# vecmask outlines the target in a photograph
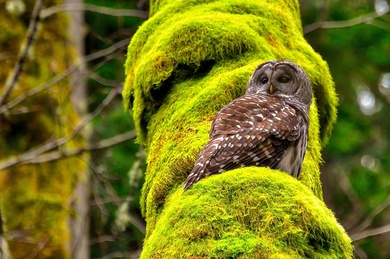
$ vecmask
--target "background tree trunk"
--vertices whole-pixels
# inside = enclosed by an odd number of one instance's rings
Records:
[[[78,172],[79,180],[76,184],[74,192],[74,198],[73,208],[75,211],[75,216],[71,219],[72,242],[71,246],[72,252],[72,258],[90,258],[90,246],[89,229],[90,223],[89,219],[90,215],[90,180],[88,168],[83,168],[86,170]],[[88,112],[87,105],[88,107],[87,94],[86,75],[87,73],[85,65],[79,66],[75,72],[71,74],[70,83],[72,91],[71,94],[70,99],[79,117],[85,117]],[[85,55],[85,32],[84,11],[72,11],[68,13],[70,19],[69,28],[69,34],[71,39],[74,44],[77,59],[84,64],[83,58]],[[63,4],[75,4],[80,5],[84,2],[80,0],[66,0]],[[87,142],[90,142],[90,137],[89,128],[83,129],[83,134],[87,140]]]
[[[0,36],[1,49],[6,50],[0,74],[1,87],[2,93],[1,99],[2,103],[0,117],[0,155],[2,170],[0,170],[0,186],[2,222],[4,237],[8,245],[10,253],[14,258],[69,258],[71,254],[71,232],[68,222],[73,213],[71,207],[72,200],[75,196],[74,189],[76,183],[81,180],[85,181],[86,164],[83,156],[43,162],[39,156],[42,150],[52,150],[64,152],[70,148],[80,147],[84,142],[84,137],[77,133],[63,144],[59,139],[73,134],[79,119],[69,98],[72,92],[69,80],[65,77],[56,81],[52,79],[69,73],[68,68],[73,62],[76,54],[73,43],[70,42],[67,29],[68,17],[63,13],[56,13],[39,22],[40,10],[62,2],[59,1],[25,1],[15,2],[21,6],[13,8],[10,1],[0,3],[0,16],[2,32]],[[22,65],[22,69],[17,73],[16,82],[7,96],[5,84],[8,86],[10,75],[16,71],[15,64]],[[17,98],[26,97],[16,105],[12,105]],[[33,96],[26,95],[32,91],[37,91]],[[32,44],[25,44],[32,38]],[[32,30],[36,21],[36,31]],[[23,49],[27,50],[24,56]]]

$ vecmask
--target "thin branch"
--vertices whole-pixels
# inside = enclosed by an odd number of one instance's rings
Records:
[[[75,149],[69,150],[59,151],[55,151],[48,153],[43,154],[24,163],[25,164],[42,163],[56,160],[61,159],[67,157],[71,157],[76,156],[88,151],[99,150],[108,148],[124,142],[130,140],[135,139],[136,135],[135,130],[121,134],[117,135],[111,138],[103,140],[96,144]]]
[[[321,0],[319,11],[319,20],[320,22],[325,21],[328,15],[329,3],[329,1],[327,0]]]
[[[36,87],[17,97],[11,101],[7,103],[0,106],[0,114],[6,113],[7,112],[28,98],[33,96],[39,93],[53,85],[59,82],[63,79],[71,74],[76,70],[79,65],[80,64],[75,64],[70,67],[65,71],[60,74],[57,75],[47,82],[40,86]]]
[[[363,250],[358,246],[354,246],[354,251],[353,251],[356,256],[355,257],[355,258],[360,259],[368,259],[368,257],[365,251]]]
[[[136,214],[130,214],[129,221],[132,225],[136,228],[144,235],[146,235],[146,226],[143,220],[136,216]]]
[[[0,101],[0,106],[6,103],[6,102],[16,85],[18,81],[22,71],[28,52],[32,45],[34,38],[35,34],[36,34],[40,16],[39,15],[44,5],[45,0],[37,0],[34,7],[31,18],[26,38],[22,45],[17,61],[10,75],[7,79],[3,93],[3,96]]]
[[[102,199],[99,195],[98,186],[99,188],[99,182],[101,181],[98,176],[98,172],[94,171],[94,169],[95,168],[91,167],[93,170],[91,171],[95,173],[93,178],[91,191],[92,193],[93,199],[98,207],[100,211],[101,215],[101,217],[106,216],[109,214],[105,206],[104,207],[101,201]],[[102,217],[101,220],[103,219]]]
[[[130,41],[130,37],[120,41],[107,48],[93,53],[87,56],[82,60],[80,60],[68,68],[68,69],[52,78],[52,79],[42,85],[32,89],[22,95],[17,97],[11,101],[3,105],[0,105],[0,114],[5,113],[9,110],[16,106],[28,98],[33,96],[39,93],[53,85],[59,82],[74,72],[80,67],[91,61],[95,60],[102,57],[105,57],[113,53],[126,47]]]
[[[343,226],[348,230],[349,229],[357,223],[362,217],[361,207],[361,203],[358,197],[354,192],[348,177],[336,170],[334,171],[334,175],[341,190],[346,196],[350,202],[352,206],[352,213],[350,213],[348,218],[344,222]]]
[[[44,19],[50,16],[59,12],[64,12],[64,11],[68,12],[75,11],[89,11],[98,13],[106,15],[115,16],[117,17],[122,16],[137,17],[147,19],[148,17],[148,13],[144,11],[139,10],[125,9],[117,9],[106,7],[89,4],[73,4],[69,4],[57,5],[43,10],[41,14],[41,18]]]
[[[316,30],[321,29],[330,29],[345,28],[350,27],[361,24],[369,23],[380,17],[381,17],[388,13],[390,11],[386,11],[386,12],[377,14],[379,13],[374,12],[348,20],[342,21],[321,21],[305,26],[303,30],[304,34],[308,34]]]
[[[375,236],[388,233],[390,232],[390,224],[384,226],[368,230],[360,232],[360,233],[350,235],[351,240],[354,242],[371,236]]]
[[[146,4],[147,1],[145,0],[139,0],[137,4],[137,8],[139,9],[143,9]]]
[[[383,211],[390,206],[390,196],[389,198],[374,209],[361,224],[354,228],[354,232],[360,232],[370,226],[374,218]]]
[[[105,235],[107,236],[99,236],[94,239],[91,240],[89,244],[90,245],[101,244],[99,243],[108,242],[117,241],[117,237],[115,236],[111,236]]]
[[[94,71],[89,71],[88,76],[89,74],[89,78],[97,82],[102,85],[107,86],[109,86],[114,87],[118,85],[121,81],[117,80],[113,80],[105,78],[96,73],[92,72]]]
[[[34,159],[38,156],[46,152],[63,145],[72,139],[80,133],[89,122],[102,112],[102,110],[108,106],[114,99],[116,97],[120,94],[121,88],[113,88],[101,104],[91,113],[83,119],[69,135],[56,139],[50,140],[45,143],[22,154],[5,160],[4,162],[0,162],[0,171],[13,166],[26,163]]]
[[[37,258],[40,252],[46,247],[47,247],[48,244],[50,240],[50,238],[45,238],[41,240],[40,241],[38,244],[30,254],[29,257],[32,258]]]
[[[96,206],[103,205],[111,203],[115,203],[115,204],[119,202],[124,202],[128,200],[127,196],[126,198],[119,198],[116,200],[110,199],[112,198],[107,198],[103,200],[104,199],[99,200],[99,203],[95,201],[91,201],[90,204],[90,206]]]
[[[92,188],[91,188],[94,199],[96,204],[100,210],[102,217],[107,215],[109,214],[108,209],[104,206],[103,200],[100,196],[100,192],[99,189],[101,185],[105,191],[104,197],[110,197],[110,198],[115,206],[118,207],[120,203],[118,202],[117,202],[120,198],[117,193],[113,190],[112,189],[110,180],[105,178],[108,176],[104,174],[105,168],[103,167],[92,168],[92,173],[93,171],[92,178]]]
[[[369,23],[366,24],[369,25],[386,31],[390,33],[390,28],[389,24],[378,20],[375,20]]]

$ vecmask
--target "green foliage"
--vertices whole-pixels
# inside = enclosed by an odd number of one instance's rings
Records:
[[[112,253],[134,251],[141,248],[144,235],[139,228],[129,221],[129,217],[136,218],[141,222],[139,203],[141,188],[145,176],[140,171],[144,172],[144,158],[139,156],[140,146],[132,141],[128,141],[103,150],[98,150],[91,153],[92,158],[90,163],[91,167],[92,198],[93,202],[91,209],[91,226],[90,236],[92,241],[90,246],[92,258],[102,257]],[[86,49],[87,55],[102,49],[110,48],[114,43],[131,37],[141,22],[140,18],[128,16],[122,16],[116,17],[93,12],[86,12],[86,23],[89,27],[86,39]],[[105,57],[91,62],[88,70],[92,72],[88,80],[89,103],[88,108],[91,112],[101,104],[113,87],[118,87],[124,79],[125,47]],[[92,143],[111,138],[119,134],[124,133],[134,128],[133,123],[121,107],[122,103],[121,98],[116,98],[93,122]],[[117,9],[136,9],[136,1],[124,1],[90,0],[86,3]],[[132,175],[129,174],[134,164],[138,165],[137,174]],[[97,240],[104,240],[101,242],[94,242]],[[120,223],[117,222],[124,217]]]
[[[390,159],[389,140],[390,124],[387,118],[390,112],[389,97],[388,92],[381,91],[380,81],[383,73],[389,73],[390,63],[390,52],[389,13],[370,22],[338,29],[318,30],[306,35],[309,42],[322,56],[328,63],[335,81],[336,90],[340,98],[339,117],[333,134],[328,146],[324,151],[324,158],[327,166],[323,169],[325,193],[336,215],[352,234],[359,233],[360,224],[366,220],[370,214],[389,200],[390,186]],[[355,18],[375,12],[375,4],[381,1],[330,1],[324,19],[332,21],[342,21]],[[388,258],[390,254],[388,246],[388,236],[377,235],[354,243],[359,254],[358,258]],[[309,24],[318,19],[318,10],[314,5],[316,1],[304,1],[306,6],[303,12],[303,24]],[[372,222],[365,230],[372,229],[385,225],[389,223],[388,208],[375,216]],[[371,100],[375,105],[370,112],[365,111],[360,102],[359,95],[362,90],[371,95]]]
[[[354,115],[359,108],[357,105],[351,105],[339,110],[339,118],[336,125],[333,135],[327,149],[332,151],[331,154],[334,157],[341,157],[348,154],[360,152],[366,145],[366,139],[374,133],[370,131],[371,126],[368,120],[362,120]]]
[[[102,164],[108,169],[107,176],[113,180],[111,182],[118,195],[125,196],[129,194],[130,190],[129,181],[127,173],[130,167],[137,159],[136,155],[140,147],[132,143],[121,143],[123,144],[116,145],[107,150],[97,151],[93,153],[96,160],[97,164]],[[107,139],[111,137],[127,131],[132,128],[135,128],[133,124],[123,112],[120,108],[120,104],[118,101],[115,106],[94,121],[94,133],[93,139]]]

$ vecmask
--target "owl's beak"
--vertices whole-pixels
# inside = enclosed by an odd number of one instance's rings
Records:
[[[274,86],[272,84],[271,82],[269,90],[270,94],[273,94],[274,90]]]

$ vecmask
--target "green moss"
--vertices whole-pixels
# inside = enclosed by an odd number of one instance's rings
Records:
[[[147,234],[143,258],[170,258],[192,256],[218,258],[255,258],[250,255],[281,258],[295,258],[294,256],[347,257],[351,250],[350,242],[331,214],[320,201],[322,197],[319,166],[321,162],[321,150],[329,138],[336,115],[337,99],[327,65],[303,38],[299,15],[298,1],[199,1],[181,1],[167,0],[152,2],[152,16],[135,34],[129,47],[126,65],[126,80],[123,93],[124,104],[132,113],[138,134],[138,141],[146,147],[148,154],[146,180],[142,190],[141,207],[147,222]],[[175,202],[190,208],[195,200],[187,200],[185,194],[178,198],[178,192],[199,153],[207,141],[212,119],[221,108],[232,100],[244,94],[248,79],[259,64],[270,59],[289,59],[299,64],[307,73],[312,83],[314,95],[310,113],[309,143],[297,189],[290,190],[298,196],[307,197],[310,201],[305,207],[315,206],[313,214],[309,209],[292,209],[291,198],[280,198],[279,212],[271,210],[265,220],[263,211],[251,209],[253,204],[245,203],[244,199],[252,199],[251,190],[265,183],[261,175],[267,169],[256,169],[260,176],[244,177],[239,182],[229,181],[229,193],[222,191],[220,195],[214,192],[195,188],[188,192],[196,194],[198,199],[216,204],[206,215],[202,211],[182,212],[183,220],[173,226],[164,217],[178,211]],[[335,241],[340,248],[335,250],[318,245],[320,253],[306,243],[310,240],[322,242],[322,232],[317,230],[325,227],[318,222],[316,210],[323,211],[327,222],[324,240],[333,246]],[[254,194],[255,200],[262,196],[265,203],[271,198],[268,193],[279,192],[280,185],[270,185],[268,189],[260,189],[259,193]],[[230,192],[238,196],[230,199],[243,199],[241,204],[234,210],[230,210],[231,203],[222,202]],[[227,174],[207,179],[218,191]],[[243,169],[228,173],[233,177],[239,178],[253,171]],[[310,224],[306,227],[293,222],[291,218],[301,219],[305,217]],[[167,240],[175,240],[174,245],[158,245],[163,237]],[[276,181],[282,181],[288,176],[275,173]],[[261,226],[255,224],[252,219],[261,220],[262,233],[257,228]],[[214,221],[201,221],[202,217],[211,217]],[[241,192],[243,185],[248,186],[248,191]],[[191,226],[186,225],[188,220],[194,220]],[[276,230],[282,236],[273,236]],[[283,193],[293,186],[288,185]],[[214,213],[217,208],[222,213]],[[187,244],[197,243],[194,247]],[[164,235],[173,237],[168,239]]]
[[[297,2],[293,1],[271,4],[266,2],[250,1],[243,2],[227,1],[219,1],[203,4],[199,1],[164,1],[164,8],[158,12],[140,28],[129,46],[126,67],[127,78],[123,94],[125,107],[131,107],[140,136],[139,141],[144,144],[146,133],[146,126],[152,114],[159,106],[161,102],[160,98],[168,92],[170,87],[166,82],[177,74],[184,67],[192,72],[197,72],[205,62],[236,59],[246,55],[246,61],[258,61],[273,59],[289,59],[301,65],[308,74],[312,82],[315,94],[318,98],[320,104],[321,140],[326,143],[335,120],[337,100],[327,65],[311,48],[302,37],[301,26],[297,19],[300,15],[296,11]],[[292,13],[288,11],[287,7],[292,8]]]
[[[250,167],[231,171],[224,174],[212,176],[201,181],[188,191],[176,190],[166,203],[165,208],[158,221],[155,229],[145,244],[142,258],[187,258],[191,256],[196,256],[208,258],[350,258],[352,251],[347,234],[337,222],[331,211],[327,209],[324,203],[313,195],[311,191],[297,180],[280,172],[265,168]]]

